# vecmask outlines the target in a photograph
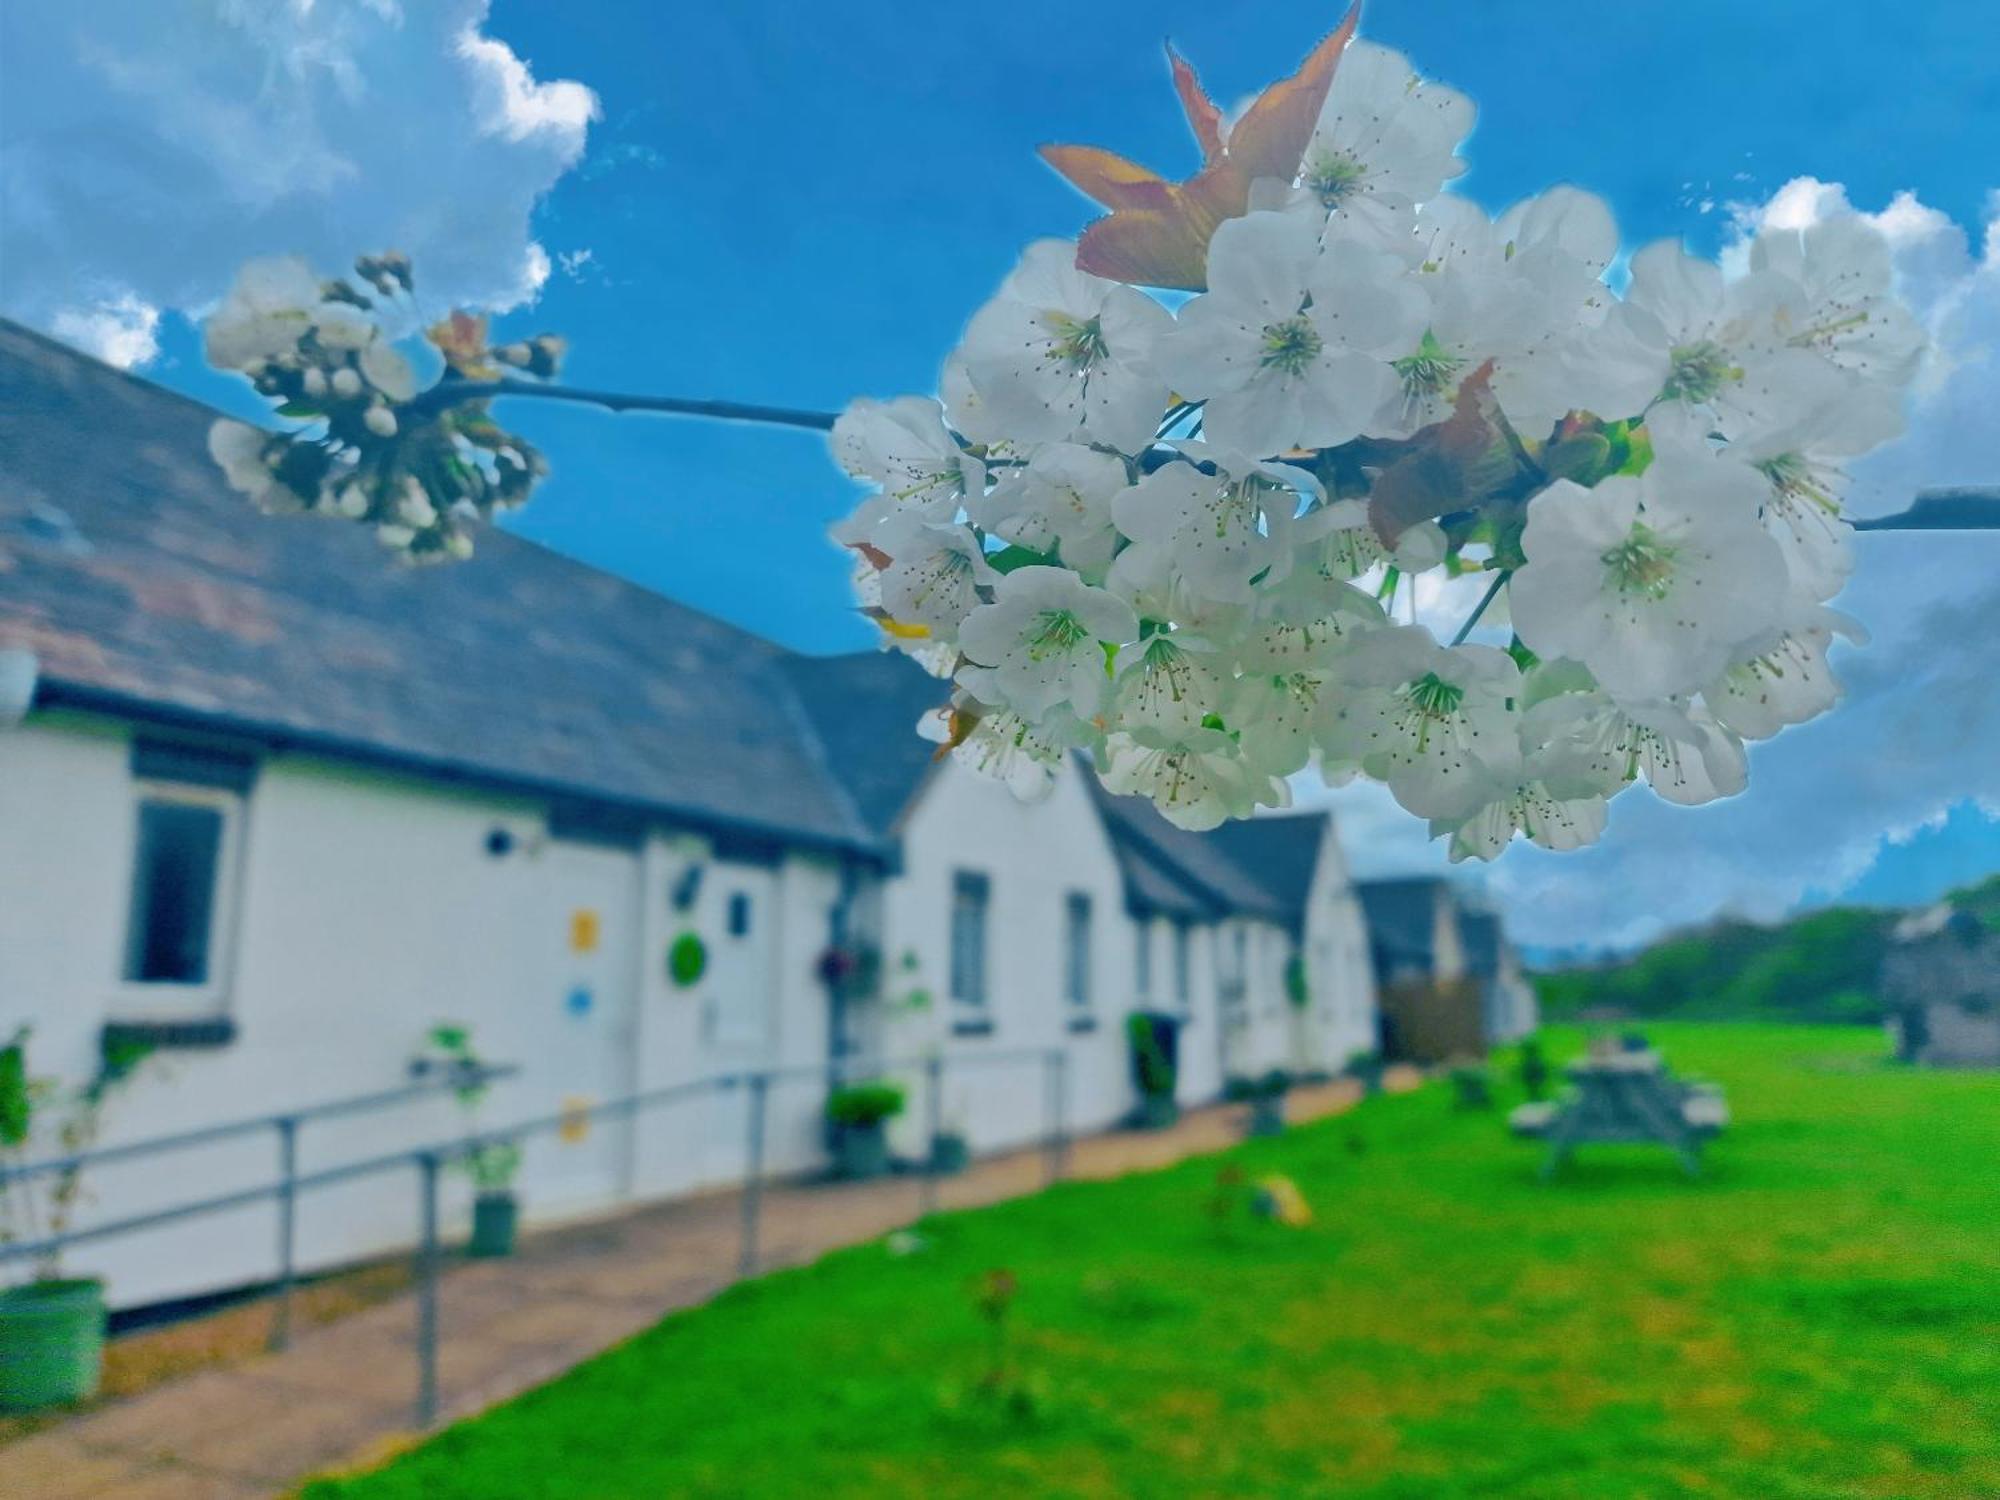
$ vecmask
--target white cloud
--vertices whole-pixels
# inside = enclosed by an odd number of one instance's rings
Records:
[[[153,353],[145,310],[199,310],[221,293],[244,258],[299,252],[330,272],[344,270],[357,253],[396,247],[414,256],[426,306],[461,302],[502,309],[531,299],[549,274],[549,259],[530,231],[535,204],[582,156],[598,100],[576,81],[542,82],[504,42],[482,33],[490,0],[315,0],[101,0],[89,6],[0,5],[0,52],[9,57],[7,88],[0,92],[0,256],[7,263],[0,311],[131,364]]]
[[[1497,864],[1491,878],[1523,940],[1546,944],[1634,942],[1722,911],[1776,917],[1812,892],[1837,891],[1864,872],[1884,838],[1905,838],[1961,800],[2000,803],[2000,566],[2000,534],[1887,534],[1859,536],[1857,575],[1836,604],[1862,619],[1875,634],[1871,646],[1836,657],[1849,697],[1833,714],[1753,748],[1751,787],[1745,795],[1690,812],[1637,793],[1616,800],[1605,840],[1592,850],[1564,857],[1516,846]],[[1863,515],[1900,511],[1922,487],[2000,482],[2000,259],[2000,200],[1984,231],[1983,255],[1975,257],[1964,229],[1905,192],[1868,217],[1891,237],[1902,292],[1925,320],[1935,344],[1904,436],[1856,465],[1850,508]],[[1762,224],[1795,225],[1852,208],[1842,185],[1803,177],[1785,185],[1767,204],[1734,210],[1740,236]]]
[[[158,352],[157,331],[161,310],[126,290],[83,306],[56,309],[49,328],[58,337],[121,369],[148,363]]]

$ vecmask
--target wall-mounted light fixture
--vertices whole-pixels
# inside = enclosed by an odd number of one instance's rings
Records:
[[[685,913],[693,908],[699,896],[705,866],[698,863],[690,863],[676,879],[670,891],[670,900],[674,911]]]

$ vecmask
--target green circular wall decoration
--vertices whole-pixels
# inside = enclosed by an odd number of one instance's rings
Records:
[[[698,934],[690,931],[678,935],[670,945],[667,957],[668,973],[675,985],[683,988],[696,984],[705,972],[708,957],[705,942]]]

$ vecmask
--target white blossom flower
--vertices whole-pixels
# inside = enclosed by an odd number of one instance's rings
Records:
[[[1256,771],[1246,762],[1227,733],[1204,728],[1178,738],[1143,729],[1132,733],[1114,733],[1107,738],[1101,775],[1105,786],[1115,794],[1147,796],[1163,815],[1180,827],[1198,831],[1214,828],[1228,819],[1249,816],[1259,806],[1281,807],[1289,805],[1289,793],[1283,781]]]
[[[1041,801],[1052,791],[1068,746],[1057,736],[1011,711],[962,701],[953,706],[958,712],[976,711],[976,723],[951,752],[952,760],[1004,785],[1023,802]],[[949,739],[948,725],[931,734],[929,728],[933,715],[920,727],[929,737],[944,741]]]
[[[1919,323],[1893,295],[1891,249],[1882,232],[1856,214],[1843,214],[1817,221],[1801,230],[1767,228],[1759,232],[1749,251],[1753,273],[1774,272],[1798,288],[1799,301],[1780,310],[1780,330],[1791,346],[1811,349],[1864,382],[1897,392],[1913,378],[1928,341]]]
[[[1109,592],[1088,585],[1066,569],[1031,565],[1004,575],[994,587],[995,601],[972,610],[959,631],[959,646],[970,664],[959,671],[959,683],[983,701],[1009,708],[1035,721],[1064,704],[1086,719],[1100,711],[1110,683],[1108,650],[1129,643],[1138,637],[1138,619],[1129,605]]]
[[[1329,681],[1324,673],[1297,671],[1282,673],[1245,674],[1236,681],[1234,696],[1224,719],[1236,732],[1244,762],[1258,772],[1282,778],[1302,770],[1311,759],[1323,692]]]
[[[895,621],[924,627],[934,640],[955,640],[961,622],[981,603],[980,589],[998,580],[973,532],[961,524],[930,519],[923,511],[906,509],[893,514],[873,535],[873,544],[891,559],[880,575],[881,605]]]
[[[979,404],[977,423],[1028,444],[1084,438],[1132,454],[1151,442],[1167,399],[1166,383],[1150,372],[1154,345],[1173,323],[1163,306],[1138,290],[1077,270],[1075,243],[1045,239],[1030,245],[995,297],[971,321],[955,358]]]
[[[208,450],[213,461],[220,467],[229,486],[259,504],[276,482],[269,460],[273,439],[272,434],[246,424],[221,418],[210,426],[208,438]]]
[[[1159,367],[1181,395],[1205,400],[1202,431],[1210,441],[1264,458],[1298,447],[1330,446],[1354,439],[1395,387],[1386,357],[1416,343],[1423,326],[1424,302],[1396,254],[1352,239],[1331,239],[1322,250],[1314,225],[1286,214],[1261,212],[1224,221],[1209,246],[1208,291],[1183,307],[1172,333],[1160,342]]]
[[[1333,231],[1369,237],[1387,246],[1406,233],[1417,206],[1433,197],[1466,167],[1455,153],[1474,123],[1473,101],[1455,90],[1419,79],[1402,53],[1358,39],[1344,53],[1311,138],[1303,154],[1296,186],[1271,205],[1330,221]],[[1269,202],[1268,194],[1252,202]]]
[[[986,469],[981,461],[961,449],[945,427],[942,409],[930,397],[904,396],[886,402],[859,397],[836,419],[831,439],[836,458],[849,475],[875,483],[897,504],[922,504],[940,500],[955,502],[984,493]]]
[[[1701,697],[1720,723],[1745,739],[1758,740],[1772,737],[1787,726],[1803,723],[1833,709],[1843,693],[1829,666],[1827,656],[1834,634],[1865,638],[1857,623],[1829,609],[1815,607],[1800,611],[1764,641],[1759,642],[1704,689]]]
[[[1528,707],[1522,719],[1522,739],[1546,786],[1560,797],[1611,796],[1641,774],[1664,800],[1691,807],[1741,792],[1747,784],[1747,763],[1742,741],[1701,705],[1670,701],[1620,704],[1600,691],[1565,693]]]
[[[411,400],[416,390],[415,375],[408,360],[386,340],[378,338],[362,346],[357,356],[360,371],[373,387],[391,400],[399,402]]]
[[[1219,715],[1226,705],[1230,680],[1206,643],[1175,633],[1161,632],[1122,647],[1114,662],[1115,680],[1112,704],[1113,722],[1125,730],[1152,729],[1170,736],[1185,736]]]
[[[1787,332],[1808,312],[1802,292],[1788,277],[1765,270],[1728,282],[1714,263],[1692,256],[1675,241],[1659,241],[1640,250],[1632,258],[1629,290],[1615,317],[1630,337],[1628,345],[1650,364],[1664,351],[1669,371],[1657,399],[1696,411],[1714,435],[1735,442],[1795,422],[1821,403],[1839,399],[1846,385],[1841,369]]]
[[[1123,458],[1081,444],[1057,443],[1040,449],[1025,465],[1003,470],[1001,479],[984,497],[968,500],[967,508],[976,522],[1007,542],[1059,557],[1063,565],[1099,579],[1112,560],[1118,540],[1112,513],[1112,499],[1129,486],[1130,476]]]
[[[1400,805],[1422,818],[1448,820],[1464,818],[1513,785],[1521,756],[1512,700],[1520,684],[1519,667],[1507,653],[1485,646],[1441,647],[1423,627],[1386,627],[1362,638],[1336,665],[1336,691],[1323,695],[1324,706],[1317,732],[1322,752],[1333,764],[1356,764],[1367,774],[1386,783]]]
[[[1255,604],[1231,633],[1238,667],[1246,673],[1283,673],[1326,668],[1354,641],[1385,623],[1382,607],[1373,597],[1345,581],[1309,567],[1296,569],[1281,581],[1260,589]]]
[[[1421,573],[1441,564],[1447,553],[1447,539],[1436,521],[1423,521],[1403,531],[1392,548],[1383,544],[1374,529],[1366,500],[1344,499],[1317,507],[1298,519],[1296,536],[1312,570],[1328,580],[1357,579],[1389,563],[1408,573]]]
[[[1641,477],[1611,476],[1592,489],[1559,480],[1531,500],[1521,546],[1528,562],[1509,582],[1509,601],[1514,628],[1527,646],[1545,660],[1565,656],[1584,664],[1611,695],[1622,700],[1662,699],[1695,692],[1727,662],[1738,645],[1768,627],[1782,603],[1783,557],[1756,519],[1765,485],[1754,469],[1725,457],[1664,450]]]
[[[1559,796],[1543,781],[1529,776],[1464,819],[1430,821],[1431,836],[1448,839],[1448,857],[1453,863],[1471,859],[1490,860],[1499,857],[1517,834],[1526,836],[1532,843],[1555,852],[1570,852],[1597,842],[1604,830],[1609,809],[1603,795]]]
[[[1395,384],[1365,428],[1373,436],[1402,438],[1450,416],[1463,380],[1491,361],[1490,389],[1503,412],[1520,431],[1538,438],[1571,409],[1609,409],[1614,417],[1630,416],[1656,390],[1665,359],[1630,339],[1614,346],[1601,331],[1613,300],[1598,280],[1608,256],[1604,241],[1611,229],[1608,209],[1589,195],[1565,188],[1518,206],[1498,225],[1470,201],[1445,195],[1424,206],[1411,245],[1416,268],[1409,281],[1427,300],[1419,335],[1391,352]]]
[[[317,303],[312,312],[312,328],[319,344],[323,349],[346,352],[359,351],[375,339],[377,331],[374,321],[365,310],[345,301],[330,300]]]
[[[1134,541],[1162,548],[1174,572],[1198,596],[1225,602],[1248,602],[1253,596],[1252,580],[1280,581],[1292,562],[1291,524],[1304,496],[1318,496],[1319,484],[1308,472],[1289,465],[1260,463],[1245,455],[1196,442],[1174,444],[1182,460],[1164,464],[1112,499],[1112,514],[1119,531]]]
[[[219,368],[242,370],[260,362],[296,352],[298,341],[312,326],[312,310],[320,303],[321,285],[302,258],[286,257],[246,262],[219,308],[205,321],[204,346],[208,361]]]

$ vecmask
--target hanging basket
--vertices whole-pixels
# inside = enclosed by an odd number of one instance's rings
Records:
[[[698,982],[705,973],[708,960],[706,944],[697,933],[685,932],[674,939],[668,951],[667,964],[669,977],[677,987],[686,988]]]

